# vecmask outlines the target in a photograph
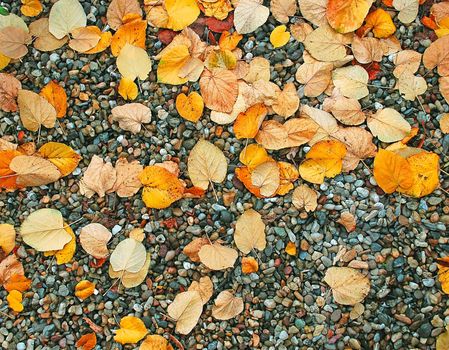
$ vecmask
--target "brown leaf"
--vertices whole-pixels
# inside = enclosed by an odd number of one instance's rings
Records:
[[[368,295],[370,288],[370,282],[367,276],[354,269],[345,267],[330,267],[325,273],[324,280],[332,289],[334,300],[338,303],[344,305],[354,305],[360,302]]]
[[[212,110],[228,113],[232,111],[234,105],[237,99],[238,93],[238,83],[235,74],[227,70],[221,69],[214,69],[211,71],[206,68],[203,72],[199,82],[200,86],[201,94],[203,98],[205,106]]]
[[[366,115],[363,113],[361,105],[356,99],[348,98],[341,95],[337,95],[325,99],[323,105],[323,110],[327,112],[331,112],[337,120],[346,125],[357,125],[363,123],[366,119]]]
[[[97,45],[100,40],[101,36],[101,32],[99,28],[95,26],[89,26],[85,27],[75,28],[71,33],[71,38],[69,42],[69,47],[76,51],[83,53],[93,48]]]
[[[212,243],[214,244],[203,245],[199,251],[198,255],[202,263],[212,270],[223,270],[230,267],[233,267],[238,256],[238,254],[236,250],[232,248],[226,247],[216,242]]]
[[[31,43],[32,39],[31,35],[23,29],[19,27],[10,27],[12,26],[0,29],[0,53],[10,58],[15,59],[19,59],[26,55],[28,51],[27,45]]]
[[[143,166],[136,160],[128,162],[126,158],[119,158],[115,165],[116,175],[116,179],[115,183],[110,192],[116,192],[119,197],[130,197],[136,194],[140,189],[142,184],[137,176],[143,171]]]
[[[436,66],[438,69],[438,74],[441,76],[449,76],[449,56],[448,52],[449,42],[449,36],[444,36],[438,39],[434,42],[425,50],[422,58],[424,66],[428,69],[433,70]]]
[[[212,308],[212,315],[215,319],[222,320],[228,320],[235,317],[243,311],[244,307],[243,299],[240,297],[235,297],[231,292],[227,291],[222,291],[217,297],[214,302],[214,306]]]
[[[107,245],[112,236],[111,232],[107,228],[102,225],[98,223],[91,223],[81,228],[79,236],[80,241],[81,245],[86,252],[96,258],[99,259],[107,257],[109,255],[109,251]]]
[[[10,164],[10,169],[18,175],[16,181],[17,185],[26,187],[29,186],[39,186],[51,183],[57,180],[61,177],[61,174],[57,167],[50,161],[40,157],[34,156],[21,155],[13,158]]]
[[[16,101],[18,93],[21,88],[21,84],[19,80],[18,80],[13,76],[9,74],[4,73],[0,73],[0,109],[6,112],[16,112],[18,107]]]
[[[274,195],[279,187],[280,183],[280,174],[279,169],[276,163],[270,161],[259,165],[252,171],[251,176],[251,181],[252,185],[258,187],[262,196],[269,197]]]
[[[286,118],[291,116],[298,110],[300,102],[296,89],[294,84],[290,82],[285,85],[283,90],[277,94],[277,100],[271,105],[275,113]]]
[[[112,0],[109,5],[106,15],[107,20],[108,24],[112,29],[117,30],[123,23],[123,19],[126,15],[131,14],[142,15],[142,11],[139,2],[136,0]]]
[[[0,285],[2,285],[6,283],[12,276],[17,275],[23,275],[25,274],[22,263],[17,259],[16,255],[12,254],[11,254],[1,261],[0,262]]]
[[[296,0],[271,0],[270,5],[270,9],[272,14],[275,18],[277,20],[282,23],[288,23],[289,19],[289,16],[294,16],[296,12],[297,9]]]
[[[49,22],[48,18],[41,18],[29,24],[29,28],[30,34],[36,39],[32,42],[35,48],[40,51],[44,51],[48,52],[56,50],[62,47],[68,41],[68,37],[64,36],[62,39],[58,39],[49,32]]]
[[[188,244],[184,247],[183,252],[186,255],[194,262],[200,262],[200,257],[199,259],[198,253],[203,246],[206,245],[210,244],[210,241],[206,238],[196,238],[193,240]]]
[[[188,334],[194,328],[197,323],[202,312],[203,306],[203,302],[200,295],[197,291],[186,291],[178,294],[173,301],[167,308],[167,312],[169,316],[176,320],[176,331],[181,334]]]
[[[292,198],[292,202],[294,206],[298,209],[304,209],[308,212],[315,211],[317,207],[317,202],[318,196],[317,192],[306,185],[303,184],[297,187],[296,187],[293,193]]]
[[[57,115],[55,108],[43,97],[31,91],[25,90],[19,90],[18,95],[18,103],[20,111],[20,118],[25,128],[31,131],[38,131],[41,126],[48,128],[54,127]]]
[[[85,195],[89,198],[93,196],[96,192],[100,197],[104,197],[107,191],[109,191],[114,185],[116,181],[116,170],[113,168],[111,163],[105,163],[102,158],[94,155],[83,177],[80,182],[80,190],[81,194]]]
[[[331,82],[333,65],[331,63],[319,62],[314,63],[305,63],[300,66],[297,71],[295,76],[297,81],[302,84],[304,84],[304,95],[307,97],[316,97],[323,93],[327,88]]]
[[[396,78],[399,78],[403,73],[407,72],[413,75],[419,69],[421,62],[422,54],[418,52],[411,50],[403,50],[394,55],[394,59],[393,62],[396,66],[393,73]]]
[[[382,61],[383,52],[381,44],[378,38],[367,37],[361,38],[355,35],[352,44],[352,48],[353,54],[355,58],[359,63],[366,64],[373,62],[373,61],[378,62]]]
[[[207,276],[203,277],[201,277],[199,281],[193,281],[188,289],[188,291],[196,291],[199,293],[202,300],[203,304],[205,304],[209,301],[213,294],[213,284],[211,279]]]
[[[129,103],[124,105],[115,107],[112,110],[112,119],[119,122],[119,126],[123,129],[131,132],[135,134],[140,132],[142,124],[151,122],[151,110],[146,106],[140,103]]]

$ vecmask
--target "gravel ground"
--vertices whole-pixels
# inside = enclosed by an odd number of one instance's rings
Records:
[[[24,294],[25,311],[11,319],[0,317],[0,344],[3,349],[74,349],[76,340],[89,331],[89,320],[104,329],[98,335],[98,349],[134,349],[112,342],[112,331],[122,317],[131,314],[141,317],[152,334],[173,335],[188,349],[434,349],[436,338],[449,321],[449,299],[444,296],[437,280],[436,258],[448,255],[449,199],[441,189],[422,199],[407,198],[397,193],[386,195],[377,187],[369,170],[361,164],[353,173],[340,175],[315,188],[320,193],[318,210],[310,214],[299,212],[291,203],[291,195],[263,200],[253,197],[233,175],[243,143],[234,138],[231,126],[221,128],[212,123],[207,112],[197,124],[186,122],[177,115],[173,101],[181,88],[156,83],[156,61],[149,79],[141,84],[143,92],[136,101],[148,104],[153,111],[153,119],[147,130],[135,135],[121,130],[110,118],[112,107],[125,103],[117,92],[119,77],[114,58],[107,52],[89,56],[77,54],[66,46],[50,54],[31,49],[23,60],[7,67],[5,71],[15,75],[26,89],[37,91],[52,79],[63,83],[69,96],[69,109],[59,128],[42,131],[41,142],[56,141],[68,144],[82,155],[83,159],[74,173],[48,186],[0,194],[0,220],[18,226],[29,213],[39,208],[50,207],[59,209],[69,223],[82,218],[74,227],[75,231],[91,222],[100,222],[115,234],[109,246],[114,247],[133,227],[142,226],[146,233],[145,247],[153,256],[147,280],[141,286],[127,290],[113,288],[103,295],[113,282],[108,276],[106,263],[102,268],[92,267],[92,260],[79,246],[71,264],[59,265],[21,243],[17,253],[23,262],[27,277],[32,279],[32,289]],[[179,158],[182,178],[187,179],[186,162],[189,151],[200,137],[205,137],[222,149],[231,163],[227,181],[216,187],[220,201],[216,202],[211,190],[205,198],[180,200],[166,210],[147,210],[139,194],[129,199],[122,199],[113,194],[89,199],[79,194],[79,181],[93,154],[114,161],[122,156],[138,160],[143,164]],[[206,272],[204,266],[190,261],[181,251],[185,245],[205,232],[230,242],[236,218],[250,205],[260,212],[268,227],[267,248],[259,254],[262,262],[258,273],[242,275],[240,265],[223,272]],[[449,110],[437,87],[437,75],[430,72],[425,77],[430,87],[426,94],[421,96],[425,114],[418,103],[402,100],[394,86],[392,61],[384,57],[380,78],[371,82],[370,95],[360,102],[371,110],[375,102],[397,109],[414,125],[425,125],[426,133],[425,149],[441,154],[441,168],[448,170],[449,135],[443,137],[438,125],[438,115]],[[219,322],[211,317],[212,302],[206,306],[199,323],[187,337],[174,333],[174,324],[165,318],[166,308],[176,294],[206,273],[211,277],[215,286],[215,297],[221,290],[233,288],[245,299],[245,311],[234,319]],[[341,247],[347,248],[346,262],[355,258],[365,263],[371,279],[371,291],[362,304],[352,307],[337,305],[322,278]],[[302,45],[293,40],[283,48],[274,50],[269,41],[269,34],[276,24],[271,15],[269,21],[252,35],[246,35],[240,45],[248,59],[262,55],[272,62],[272,80],[280,86],[293,80],[296,70],[302,62]],[[403,49],[408,48],[423,52],[434,34],[416,21],[407,27],[395,21]],[[107,1],[81,1],[88,16],[88,24],[95,24],[102,28],[107,6]],[[0,113],[0,134],[16,136],[21,127],[18,113]],[[82,278],[96,282],[99,293],[82,302],[74,296],[74,287]],[[357,229],[349,234],[336,221],[344,211],[349,211],[357,217]],[[147,46],[152,56],[163,47],[150,27]],[[290,240],[298,246],[298,255],[292,258],[283,249]],[[224,192],[236,192],[234,203],[225,207],[221,198]],[[18,1],[2,1],[2,5],[18,14]],[[302,104],[317,105],[325,97],[315,99],[301,98]],[[36,135],[25,130],[25,141],[32,141]],[[48,14],[50,1],[44,1],[44,16]],[[276,153],[277,159],[285,159],[286,151]],[[447,190],[449,183],[447,176],[440,185]],[[302,149],[294,159],[298,163],[304,154]],[[0,297],[5,302],[6,293],[2,288]],[[427,73],[421,66],[419,75]],[[0,310],[8,311],[4,303]]]

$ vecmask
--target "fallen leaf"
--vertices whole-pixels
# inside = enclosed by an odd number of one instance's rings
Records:
[[[445,331],[438,336],[436,342],[436,350],[444,350],[449,348],[449,326],[446,326]]]
[[[56,50],[62,47],[68,41],[68,37],[64,35],[61,39],[57,39],[54,35],[50,33],[49,28],[49,18],[41,18],[29,24],[29,30],[30,34],[34,37],[33,44],[36,49],[40,51],[44,51],[49,52]]]
[[[305,180],[313,183],[320,184],[324,182],[325,176],[330,178],[334,177],[341,172],[343,159],[346,154],[346,148],[342,142],[328,140],[326,141],[321,141],[313,145],[309,152],[306,155],[306,159],[299,167],[300,176]]]
[[[66,243],[62,249],[58,250],[45,251],[44,256],[55,256],[57,265],[60,265],[68,263],[73,259],[74,254],[76,250],[76,239],[75,235],[73,231],[70,227],[66,225],[64,229],[70,234],[71,238],[71,239],[67,244]]]
[[[448,276],[449,268],[449,256],[448,258],[447,256],[442,258],[436,259],[438,270],[438,279],[441,285],[442,290],[445,294],[449,294],[449,274]],[[440,349],[443,350],[445,349]]]
[[[194,22],[198,17],[200,13],[200,10],[195,0],[165,0],[164,3],[168,16],[167,28],[177,31],[185,28]]]
[[[104,160],[96,155],[94,155],[91,160],[80,182],[80,190],[81,194],[85,195],[89,198],[93,196],[96,192],[100,197],[104,197],[107,191],[109,191],[114,185],[116,181],[116,171],[110,162],[106,163],[105,164]]]
[[[70,33],[74,29],[82,27],[86,27],[87,21],[87,17],[82,6],[78,0],[60,0],[53,4],[50,11],[49,18],[49,32],[53,35],[58,39],[62,39],[62,38]]]
[[[145,279],[148,273],[149,267],[151,263],[151,254],[147,253],[145,262],[142,267],[138,272],[134,273],[126,271],[114,271],[111,265],[109,268],[109,276],[112,278],[119,278],[122,285],[126,288],[133,288],[141,284]],[[132,239],[131,237],[130,235],[130,239]]]
[[[147,22],[139,17],[132,20],[120,26],[113,36],[111,40],[111,45],[110,45],[113,56],[118,57],[121,51],[127,44],[145,50],[145,44],[146,34]],[[148,58],[143,62],[147,65]],[[141,66],[140,62],[137,66]]]
[[[6,14],[1,14],[0,21],[0,29],[11,26],[13,27],[17,27],[21,28],[26,31],[28,31],[28,29],[27,25],[23,19],[19,16],[15,14],[11,13],[4,13]]]
[[[362,106],[356,99],[344,97],[344,96],[339,95],[334,97],[326,98],[323,104],[323,109],[327,112],[331,112],[337,120],[346,125],[358,125],[362,123],[366,120],[366,115],[362,110]]]
[[[124,271],[134,273],[138,272],[143,266],[145,262],[146,258],[146,253],[145,248],[142,243],[134,239],[130,238],[126,238],[119,243],[116,247],[112,253],[110,257],[110,263],[114,271]]]
[[[81,350],[90,350],[94,349],[97,343],[97,338],[95,333],[88,333],[81,336],[81,338],[76,342],[75,346],[79,348],[81,348]]]
[[[62,118],[66,114],[67,106],[67,96],[65,90],[58,84],[53,81],[51,81],[41,90],[40,95],[42,96],[55,108],[58,118]]]
[[[236,56],[229,50],[216,49],[218,50],[210,50],[205,61],[205,65],[207,69],[211,70],[216,68],[221,69],[226,69],[231,70],[235,68],[237,61]]]
[[[309,23],[305,22],[299,22],[295,23],[290,26],[290,30],[293,37],[298,41],[302,43],[304,42],[308,34],[310,34],[313,30],[312,26]]]
[[[260,80],[270,81],[270,62],[266,59],[262,57],[256,57],[250,62],[249,71],[244,78],[245,81],[249,83],[254,83]]]
[[[58,210],[44,208],[32,212],[23,222],[20,228],[20,234],[24,242],[38,251],[62,250],[66,244],[72,239],[71,235],[66,231],[62,215]]]
[[[269,157],[265,149],[261,146],[257,144],[250,144],[243,149],[240,153],[239,158],[240,162],[247,166],[251,169],[253,169],[259,165],[268,161],[272,161],[272,157]]]
[[[239,217],[236,223],[234,234],[234,238],[236,246],[242,253],[247,254],[253,250],[256,249],[261,251],[265,249],[266,245],[265,229],[265,225],[261,218],[261,215],[253,209],[248,209]]]
[[[290,16],[294,16],[296,12],[297,8],[297,6],[296,1],[292,0],[271,0],[270,4],[270,8],[271,12],[276,20],[282,23],[288,23],[289,19]]]
[[[346,45],[352,42],[351,35],[338,33],[330,27],[326,25],[323,25],[312,32],[308,34],[304,42],[304,45],[307,51],[317,60],[327,62],[342,60],[346,57]]]
[[[61,174],[57,167],[48,160],[36,156],[18,155],[11,160],[9,167],[17,176],[16,179],[16,184],[23,187],[32,186],[39,186],[48,184],[54,182],[60,178]]]
[[[194,262],[200,262],[200,257],[199,259],[198,253],[202,247],[202,246],[210,244],[210,241],[206,238],[200,237],[202,238],[196,238],[184,247],[183,252],[186,256],[187,256]]]
[[[445,36],[440,38],[435,41],[425,50],[422,58],[424,66],[428,69],[431,70],[437,67],[439,76],[445,77],[449,75],[449,57],[448,53],[449,41],[449,36]]]
[[[8,294],[6,298],[9,306],[13,311],[17,312],[21,312],[25,309],[24,308],[22,304],[22,300],[23,300],[21,292],[16,290],[11,290]]]
[[[285,162],[281,161],[277,163],[279,169],[280,175],[280,184],[276,192],[276,194],[280,195],[284,195],[291,191],[294,187],[293,184],[299,177],[299,173],[296,166],[292,164]]]
[[[94,54],[99,53],[107,49],[111,44],[112,40],[112,36],[111,32],[107,31],[108,32],[101,32],[100,35],[100,39],[96,46],[84,52],[87,54]]]
[[[237,250],[227,247],[223,246],[216,242],[212,244],[203,245],[198,253],[200,260],[205,266],[212,270],[223,270],[227,268],[233,267],[238,256]]]
[[[365,27],[370,30],[372,30],[376,38],[387,38],[394,34],[396,30],[396,28],[391,17],[388,12],[380,8],[379,8],[374,11],[369,13],[365,19]]]
[[[354,305],[364,300],[370,290],[370,282],[367,277],[356,269],[345,267],[331,267],[328,268],[324,277],[324,281],[331,287],[335,302],[344,305]]]
[[[392,4],[395,9],[399,12],[397,17],[402,23],[407,24],[408,24],[414,21],[418,14],[419,6],[419,0],[393,0]]]
[[[4,73],[0,73],[0,109],[6,112],[16,112],[18,108],[16,101],[18,94],[21,89],[21,85],[20,81],[13,76],[9,74]]]
[[[441,130],[444,134],[448,134],[449,132],[449,113],[445,113],[439,120],[439,125]]]
[[[312,212],[316,210],[317,206],[318,195],[316,191],[312,189],[308,186],[304,184],[299,185],[301,186],[296,187],[293,193],[292,198],[292,204],[298,209],[304,209],[308,212]]]
[[[191,151],[187,163],[189,176],[194,186],[207,190],[210,184],[215,183],[222,183],[226,177],[227,171],[227,161],[222,151],[217,147],[204,139],[198,141]]]
[[[95,289],[95,285],[93,282],[86,280],[81,280],[83,281],[78,282],[76,286],[75,287],[75,296],[81,299],[82,300],[86,299],[94,293]]]
[[[367,123],[368,127],[374,136],[378,137],[381,141],[390,143],[398,141],[402,139],[407,136],[411,132],[411,127],[409,123],[404,119],[400,113],[395,110],[391,108],[379,109],[375,114],[368,115],[367,119]]]
[[[8,282],[14,275],[18,275],[22,276],[24,275],[24,271],[22,263],[17,259],[16,255],[12,254],[0,261],[0,285],[2,285]]]
[[[224,31],[221,35],[219,41],[219,47],[223,50],[234,50],[243,37],[242,35],[235,31],[231,33],[228,31]]]
[[[416,99],[420,95],[424,94],[427,90],[427,84],[426,80],[422,77],[415,76],[410,73],[403,73],[400,77],[397,83],[397,87],[402,97],[407,100],[412,101]]]
[[[28,52],[27,44],[28,45],[32,42],[32,38],[30,34],[26,31],[19,27],[7,27],[0,29],[0,53],[12,59],[19,59],[26,55]]]
[[[138,318],[134,316],[124,316],[120,321],[120,329],[112,331],[115,333],[114,340],[115,341],[121,344],[129,344],[136,343],[143,339],[148,332],[143,321]]]
[[[367,71],[363,67],[359,66],[350,66],[348,67],[338,68],[333,71],[332,76],[333,83],[336,88],[340,89],[341,94],[346,97],[355,99],[359,100],[368,95],[369,91],[367,87],[368,79],[369,77]]]
[[[21,0],[22,4],[20,10],[23,15],[29,17],[33,17],[37,16],[42,12],[43,8],[43,7],[39,0]]]
[[[187,76],[181,78],[180,73],[181,70],[189,60],[191,58],[188,46],[183,44],[179,44],[172,47],[168,46],[160,55],[160,61],[158,65],[157,72],[157,78],[159,83],[178,85],[186,83],[188,80]]]
[[[112,120],[119,122],[119,126],[121,129],[129,131],[135,134],[139,133],[143,124],[149,123],[151,120],[151,110],[146,106],[140,103],[129,103],[121,106],[117,106],[112,109]]]
[[[239,113],[233,127],[235,135],[237,139],[248,138],[254,138],[257,134],[262,123],[264,119],[267,114],[267,109],[263,103],[259,103],[250,107],[244,112]]]
[[[346,33],[353,32],[361,26],[372,4],[373,0],[329,0],[327,4],[326,16],[329,22],[330,26],[340,33]]]
[[[203,302],[200,294],[196,291],[188,291],[177,294],[172,303],[168,306],[167,311],[168,315],[176,321],[176,331],[181,334],[186,334],[190,333],[197,323],[201,315],[203,307]]]
[[[236,101],[238,94],[238,84],[236,76],[231,71],[220,69],[213,69],[212,71],[205,69],[202,74],[201,78],[199,82],[200,86],[201,94],[203,98],[205,106],[215,111],[228,113],[232,111],[232,107]]]
[[[357,36],[355,36],[352,43],[352,50],[354,57],[359,63],[366,64],[373,62],[373,61],[378,62],[382,62],[383,52],[381,43],[379,39],[368,37],[360,38]]]
[[[243,298],[234,296],[231,292],[227,291],[222,291],[217,297],[214,302],[212,309],[212,315],[215,319],[222,320],[228,320],[234,317],[243,312],[244,306]]]
[[[142,184],[139,179],[139,175],[143,170],[143,166],[136,160],[128,162],[126,158],[119,158],[115,165],[116,175],[116,179],[115,183],[110,192],[116,192],[119,197],[123,198],[130,197],[134,195],[139,191],[142,186]]]
[[[109,4],[108,9],[106,15],[108,25],[114,30],[117,30],[123,23],[123,18],[127,15],[132,14],[136,14],[140,16],[142,15],[142,11],[139,2],[136,0],[112,0]]]
[[[310,22],[314,25],[318,27],[327,24],[326,12],[328,0],[300,0],[299,3],[299,8],[302,15],[306,20]]]
[[[410,188],[413,186],[414,180],[412,174],[412,170],[407,160],[393,152],[381,149],[380,148],[374,160],[373,174],[376,181],[385,193],[391,193],[395,191],[400,187],[405,190]]]
[[[354,216],[354,215],[347,211],[341,214],[340,217],[336,222],[342,225],[343,225],[348,233],[353,232],[356,228],[356,220]]]
[[[196,91],[192,91],[188,96],[183,93],[179,94],[176,98],[176,108],[179,114],[185,119],[192,122],[196,123],[201,117],[203,113],[204,108],[204,104],[203,99]]]
[[[394,55],[394,59],[393,62],[396,66],[393,73],[396,78],[400,78],[404,73],[415,74],[419,68],[421,63],[422,54],[413,50],[403,50]]]
[[[289,241],[286,246],[285,251],[288,255],[292,256],[296,256],[297,254],[297,250],[296,246],[294,242]]]
[[[280,174],[278,166],[275,162],[270,161],[259,165],[252,171],[251,176],[251,182],[253,186],[258,187],[262,196],[269,197],[274,195],[279,187],[280,183]]]
[[[258,271],[259,267],[258,263],[256,259],[252,257],[242,257],[242,273],[245,274],[249,274],[254,273]]]
[[[146,51],[139,47],[125,43],[119,54],[117,58],[117,67],[120,73],[123,77],[134,81],[137,77],[141,80],[145,80],[151,70],[151,61]]]
[[[144,187],[142,195],[142,198],[146,206],[150,208],[161,209],[169,207],[174,202],[182,198],[184,191],[184,186],[178,178],[167,170],[158,166],[147,166],[139,176],[139,178]]]
[[[140,345],[139,350],[173,350],[173,348],[165,338],[159,335],[148,335],[145,339]]]
[[[0,250],[6,255],[7,255],[13,250],[15,246],[16,232],[13,225],[7,224],[0,224]]]
[[[284,25],[280,25],[276,27],[275,27],[271,33],[270,36],[270,41],[274,48],[278,48],[283,46],[287,44],[290,38],[290,34],[287,30],[286,26]]]
[[[24,292],[29,289],[32,283],[32,281],[24,276],[25,275],[14,274],[4,283],[3,287],[8,291],[16,290],[20,292]]]
[[[62,143],[54,142],[47,142],[39,149],[38,154],[40,156],[54,164],[60,172],[60,176],[64,177],[68,175],[73,172],[78,165],[80,160],[81,160],[81,156],[75,152],[72,148]]]
[[[296,88],[294,84],[290,82],[284,85],[284,89],[281,92],[277,93],[277,97],[276,101],[272,105],[273,111],[277,114],[283,117],[287,118],[291,116],[298,110],[300,102],[299,97],[297,93]]]
[[[236,7],[234,13],[234,26],[238,33],[243,34],[247,34],[252,32],[264,24],[267,20],[270,12],[269,9],[256,0],[241,0]]]
[[[205,304],[209,301],[213,294],[213,284],[211,279],[207,276],[203,277],[201,277],[199,281],[193,281],[188,289],[188,291],[196,291],[199,293],[202,300],[203,304]]]
[[[295,77],[298,82],[305,85],[304,88],[304,95],[307,97],[316,97],[322,94],[327,88],[331,82],[332,78],[332,74],[333,66],[331,63],[318,62],[316,63],[305,63],[300,66],[297,71]]]
[[[90,255],[97,259],[105,258],[109,255],[109,251],[107,245],[112,237],[111,233],[107,228],[102,225],[98,223],[91,223],[81,228],[79,236],[80,241],[81,245],[86,252]]]
[[[101,36],[101,31],[98,27],[94,26],[89,26],[83,27],[73,29],[70,33],[71,37],[68,44],[70,48],[78,52],[83,53],[93,48],[97,45],[100,40]]]
[[[43,97],[31,91],[25,90],[19,90],[18,95],[18,103],[20,111],[20,118],[25,128],[31,131],[38,131],[43,126],[50,128],[54,127],[57,115],[55,108]]]

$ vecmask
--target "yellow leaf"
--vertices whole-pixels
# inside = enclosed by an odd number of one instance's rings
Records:
[[[151,61],[146,51],[139,47],[125,43],[124,47],[121,50],[116,62],[118,70],[123,77],[134,81],[137,77],[141,80],[145,80],[151,70]]]
[[[201,96],[196,92],[191,92],[188,96],[183,93],[179,94],[176,99],[176,108],[179,114],[185,119],[192,122],[196,123],[201,117],[203,112],[204,106],[203,100]]]
[[[7,281],[4,285],[3,285],[6,290],[10,292],[10,291],[14,290],[18,291],[23,292],[29,289],[31,285],[32,281],[23,275],[17,274],[13,274]]]
[[[259,165],[268,161],[272,161],[272,159],[267,153],[264,147],[260,145],[256,144],[250,144],[243,149],[240,153],[239,160],[250,169],[253,169]]]
[[[445,294],[449,294],[449,257],[447,256],[437,260],[438,274],[438,278],[442,289]]]
[[[75,287],[75,296],[83,300],[87,298],[93,294],[95,290],[95,285],[93,282],[86,280],[81,280]]]
[[[449,326],[446,326],[446,331],[440,334],[437,339],[436,342],[436,350],[445,350],[449,349]]]
[[[299,173],[296,167],[290,163],[284,162],[277,162],[280,173],[280,183],[279,187],[276,192],[279,195],[285,195],[293,189],[293,182],[299,178]]]
[[[130,344],[139,342],[148,332],[146,328],[144,323],[139,318],[132,316],[126,316],[121,319],[120,324],[120,329],[112,331],[115,333],[114,340],[115,341],[121,344]]]
[[[12,59],[6,56],[1,53],[0,54],[0,70],[1,70],[7,66],[11,60]]]
[[[306,156],[306,160],[299,166],[299,173],[304,180],[318,184],[322,184],[325,177],[333,178],[342,171],[342,161],[346,154],[346,148],[344,144],[338,141],[333,141],[327,140],[325,141],[321,141],[313,145],[311,149]]]
[[[15,290],[11,290],[8,295],[7,298],[8,303],[10,308],[16,312],[20,312],[23,311],[24,308],[22,304],[22,293],[19,291]]]
[[[166,84],[178,85],[183,84],[188,81],[188,77],[180,78],[180,71],[190,58],[189,50],[187,46],[182,44],[173,47],[169,50],[165,51],[160,60],[157,70],[157,74],[158,82]]]
[[[297,252],[297,250],[296,246],[294,242],[289,241],[286,246],[285,251],[286,253],[292,256],[296,256]]]
[[[126,100],[133,100],[137,98],[138,94],[138,89],[137,85],[133,82],[133,80],[126,78],[122,78],[120,81],[118,89],[119,94]]]
[[[111,51],[113,55],[117,57],[124,46],[128,44],[145,49],[145,45],[146,33],[147,22],[139,17],[139,18],[133,20],[124,24],[116,31],[111,40]]]
[[[167,170],[158,166],[147,166],[139,176],[140,180],[144,186],[142,198],[147,207],[151,208],[160,209],[167,208],[174,202],[182,198],[184,191],[184,187],[178,178]]]
[[[268,112],[267,109],[263,103],[258,103],[248,108],[245,112],[239,113],[233,127],[237,139],[248,138],[253,138],[256,136],[263,121]]]
[[[284,25],[280,25],[275,28],[274,29],[270,35],[270,41],[272,45],[276,48],[281,47],[288,43],[288,42],[290,38],[290,33],[286,31],[286,26]]]
[[[200,10],[195,0],[165,0],[164,4],[168,15],[168,19],[167,28],[177,31],[181,30],[185,28],[194,22],[198,17],[200,13]]]
[[[86,54],[95,54],[103,51],[111,45],[112,40],[112,36],[111,32],[107,31],[108,32],[102,32],[100,35],[100,39],[96,46],[92,48],[89,50],[85,51]]]
[[[206,17],[214,17],[220,20],[224,20],[228,15],[229,12],[233,10],[233,8],[231,4],[231,1],[227,0],[219,0],[212,2],[208,0],[198,0],[198,1],[201,5],[201,9]]]
[[[74,234],[72,229],[68,226],[66,225],[63,229],[68,233],[69,233],[72,238],[69,242],[64,245],[63,249],[54,251],[47,251],[43,254],[46,256],[55,256],[58,265],[65,264],[71,261],[76,250],[76,238]]]
[[[13,225],[7,224],[0,224],[0,252],[2,252],[2,250],[5,255],[7,255],[14,249],[15,245],[16,232]]]
[[[62,118],[66,114],[67,106],[67,96],[65,90],[58,84],[53,81],[51,81],[41,90],[40,95],[42,96],[55,108],[58,118]]]
[[[139,350],[173,350],[173,348],[168,342],[165,338],[159,335],[148,335],[145,339],[141,344],[139,348]]]
[[[207,57],[206,63],[206,67],[210,70],[215,68],[232,70],[236,67],[237,61],[236,56],[229,50],[224,50],[212,50]]]
[[[252,257],[243,257],[242,260],[242,273],[244,274],[248,274],[253,273],[258,271],[259,267],[258,263],[256,259]]]
[[[394,34],[396,30],[396,28],[390,15],[384,10],[380,8],[370,13],[369,13],[365,20],[366,22],[365,27],[368,29],[372,29],[375,37],[380,38],[386,38]]]
[[[66,176],[71,173],[77,166],[82,157],[75,152],[72,148],[62,143],[54,142],[48,142],[41,147],[38,151],[39,155],[53,163],[57,167],[61,173],[61,176]]]
[[[404,190],[411,188],[414,183],[414,181],[411,168],[407,160],[393,152],[381,149],[380,148],[374,160],[374,166],[373,171],[374,177],[378,185],[387,193],[393,193],[399,186]]]
[[[22,14],[25,16],[30,17],[34,17],[38,15],[42,12],[43,8],[42,5],[39,0],[22,0],[22,5],[20,9]]]

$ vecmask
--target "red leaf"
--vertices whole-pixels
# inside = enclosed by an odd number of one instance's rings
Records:
[[[213,17],[210,17],[206,19],[206,24],[210,30],[217,33],[221,33],[225,31],[229,31],[233,26],[233,18],[234,16],[232,12],[225,20],[219,20]]]
[[[422,24],[426,27],[432,30],[438,29],[438,26],[434,20],[430,17],[424,16],[421,20]]]
[[[159,30],[157,35],[158,35],[159,42],[160,41],[165,45],[167,45],[171,43],[173,39],[178,33],[172,30],[166,29],[161,29],[163,30]]]
[[[101,267],[101,266],[106,262],[107,258],[102,258],[100,259],[96,259],[93,261],[89,261],[89,263],[90,267],[97,268]]]

